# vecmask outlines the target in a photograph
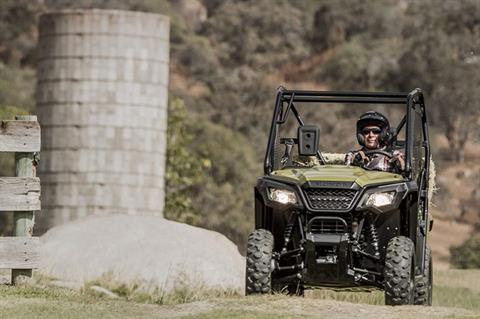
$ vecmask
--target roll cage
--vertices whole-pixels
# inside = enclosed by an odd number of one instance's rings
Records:
[[[430,158],[430,151],[428,133],[427,116],[425,110],[424,98],[421,90],[417,88],[409,93],[399,92],[350,92],[328,91],[317,91],[287,90],[281,87],[277,93],[273,117],[268,142],[267,150],[264,163],[264,171],[267,175],[271,173],[274,159],[273,154],[274,141],[275,141],[279,126],[285,123],[291,111],[296,118],[301,127],[305,124],[303,120],[300,116],[295,106],[294,102],[334,103],[357,104],[387,104],[406,105],[406,110],[405,115],[396,130],[396,135],[406,123],[406,175],[411,174],[412,163],[414,127],[413,125],[414,117],[414,112],[419,112],[422,119],[422,129],[424,138],[423,142],[426,152],[425,157]],[[425,168],[429,169],[428,164]],[[425,161],[427,165],[429,161]]]
[[[426,236],[429,218],[428,213],[428,197],[430,165],[430,147],[428,131],[428,124],[423,93],[421,89],[416,88],[410,92],[362,92],[320,91],[290,90],[280,87],[277,92],[267,148],[264,163],[264,174],[269,175],[273,170],[275,158],[274,149],[279,127],[286,122],[292,112],[300,126],[306,125],[295,107],[295,102],[309,103],[340,104],[372,104],[395,105],[405,105],[405,114],[396,129],[395,136],[406,126],[405,133],[405,152],[406,164],[404,176],[407,180],[416,182],[418,187],[419,211],[422,215],[420,229],[424,239]],[[426,249],[426,240],[422,240],[420,248],[424,256]],[[326,164],[325,160],[319,150],[317,156],[321,164]],[[425,268],[422,260],[421,269]],[[419,133],[421,138],[416,140]],[[414,155],[421,157],[415,159]]]

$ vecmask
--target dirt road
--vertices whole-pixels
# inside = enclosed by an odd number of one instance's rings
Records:
[[[221,318],[222,314],[231,314],[227,317],[233,318],[244,313],[246,317],[259,318],[277,317],[284,318],[302,317],[311,318],[334,318],[338,319],[373,318],[381,318],[385,319],[396,318],[448,318],[454,316],[457,318],[474,318],[475,314],[465,309],[461,309],[438,307],[417,307],[413,306],[403,307],[395,307],[360,304],[356,304],[331,300],[320,300],[316,299],[280,296],[269,296],[265,297],[252,297],[229,299],[220,299],[175,306],[170,309],[164,309],[164,316],[172,318],[180,318],[186,316],[196,317]]]
[[[390,319],[411,318],[478,318],[478,314],[464,309],[437,307],[418,307],[414,306],[394,307],[352,303],[329,300],[282,296],[267,296],[263,297],[238,297],[215,299],[171,306],[165,306],[139,304],[123,301],[104,301],[92,303],[77,302],[72,300],[66,301],[35,298],[17,298],[5,297],[0,300],[0,317],[5,318],[25,318],[29,317],[54,318],[141,318],[239,318],[333,318],[337,319],[374,318]],[[26,309],[23,313],[17,309]]]
[[[89,289],[75,290],[64,289],[49,285],[48,281],[35,281],[31,284],[14,287],[0,284],[0,318],[87,318],[91,319],[154,318],[203,318],[207,319],[224,318],[253,318],[257,319],[274,318],[354,318],[379,318],[383,319],[406,318],[480,318],[480,270],[443,270],[434,272],[435,283],[432,307],[409,306],[397,307],[383,306],[383,291],[363,292],[334,292],[330,290],[307,290],[305,298],[280,295],[252,296],[243,297],[240,291],[235,294],[218,294],[217,297],[196,291],[175,291],[175,298],[146,296],[127,294],[123,287],[123,295],[116,299],[111,299],[93,292]],[[121,290],[113,290],[120,294]]]

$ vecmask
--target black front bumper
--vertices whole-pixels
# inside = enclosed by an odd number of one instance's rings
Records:
[[[355,281],[354,271],[350,267],[352,264],[352,254],[347,235],[331,234],[316,234],[307,232],[306,236],[305,253],[305,267],[302,275],[304,284],[314,286],[333,286],[337,287],[352,286],[357,286],[360,284]]]

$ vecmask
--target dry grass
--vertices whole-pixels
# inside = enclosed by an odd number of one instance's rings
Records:
[[[8,318],[114,318],[283,318],[368,318],[372,317],[391,318],[473,318],[480,317],[480,289],[479,280],[480,270],[435,271],[434,307],[420,307],[416,306],[396,307],[383,306],[383,295],[382,291],[364,292],[336,292],[328,290],[319,290],[309,291],[305,298],[287,296],[280,294],[275,295],[243,297],[240,292],[206,290],[199,287],[192,289],[184,287],[168,294],[158,291],[149,294],[138,290],[135,286],[114,282],[107,276],[95,282],[87,284],[84,289],[78,291],[49,286],[51,279],[39,277],[32,281],[28,281],[17,287],[0,285],[0,318]],[[116,293],[120,298],[111,299],[87,288],[94,284],[99,285]]]
[[[458,288],[471,290],[474,294],[480,294],[480,273],[480,269],[460,270],[462,269],[448,269],[450,270],[434,271],[434,281],[437,286],[452,288]],[[480,295],[478,296],[480,299]]]
[[[80,293],[93,294],[99,297],[104,297],[97,292],[92,292],[90,286],[99,286],[107,289],[127,301],[132,301],[138,303],[144,303],[162,305],[170,305],[195,302],[215,298],[226,298],[234,296],[241,296],[241,291],[230,289],[215,289],[209,288],[200,282],[194,284],[190,281],[185,281],[180,278],[176,280],[177,283],[172,291],[166,292],[158,288],[154,288],[149,290],[145,290],[145,285],[140,282],[126,283],[119,282],[113,279],[113,276],[107,274],[97,280],[87,283]]]
[[[383,291],[377,290],[373,290],[370,292],[365,292],[337,291],[326,289],[318,289],[307,292],[307,296],[310,298],[328,300],[345,301],[345,302],[366,304],[375,305],[384,305],[384,296]]]

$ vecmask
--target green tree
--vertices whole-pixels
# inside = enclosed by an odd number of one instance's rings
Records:
[[[201,183],[203,175],[203,169],[209,166],[211,162],[206,158],[199,158],[190,148],[190,144],[193,140],[193,135],[187,131],[187,115],[183,101],[179,99],[173,99],[169,105],[169,110],[167,134],[166,184],[165,217],[174,220],[191,224],[199,224],[199,214],[193,208],[191,188]]]
[[[480,62],[478,58],[480,43],[480,21],[477,14],[480,10],[480,2],[472,0],[439,2],[430,0],[419,2],[412,2],[407,12],[408,23],[405,24],[404,34],[405,38],[405,50],[399,60],[397,72],[392,74],[391,80],[404,90],[408,90],[414,87],[422,87],[426,92],[429,98],[428,102],[436,107],[429,108],[432,122],[447,136],[455,161],[464,161],[464,145],[471,137],[480,117],[479,96],[478,92],[480,68]]]
[[[362,44],[360,40],[353,40],[340,46],[336,50],[336,54],[326,60],[324,64],[314,72],[315,79],[320,82],[325,82],[337,90],[357,90],[361,91],[370,90],[388,90],[385,87],[386,78],[397,68],[397,62],[399,55],[399,43],[385,40],[381,41],[373,41],[368,45]]]
[[[261,67],[264,72],[287,62],[308,56],[307,36],[309,27],[304,20],[305,14],[286,0],[275,1],[273,5],[270,0],[248,0],[246,1],[227,1],[215,9],[212,17],[206,22],[205,27],[201,34],[207,36],[215,46],[223,66],[230,68],[245,64],[250,66]]]
[[[450,252],[451,256],[450,258],[450,262],[454,267],[463,269],[474,268],[480,268],[480,238],[470,238],[459,246],[450,248]]]
[[[165,217],[170,219],[204,227],[221,232],[241,246],[244,244],[253,222],[252,191],[253,184],[261,166],[257,163],[254,148],[242,135],[220,125],[213,124],[197,115],[189,117],[182,101],[174,98],[169,105],[167,156],[166,195]]]
[[[434,89],[432,99],[433,104],[438,110],[438,124],[443,123],[444,129],[444,133],[448,140],[451,151],[451,157],[457,162],[463,162],[465,158],[465,144],[474,137],[480,118],[480,92],[478,88],[480,87],[480,65],[474,65],[462,64],[455,67],[451,67],[448,73],[443,73]]]
[[[33,63],[33,52],[36,44],[37,28],[36,30],[37,14],[43,10],[43,5],[41,0],[2,0],[0,3],[0,60],[8,64],[9,63],[19,64],[21,62],[25,64]]]
[[[355,38],[361,37],[362,41],[367,42],[390,38],[399,37],[403,20],[403,3],[392,0],[383,0],[361,1],[338,0],[340,1],[322,1],[315,11],[313,21],[313,27],[311,39],[312,46],[318,53],[345,43],[350,41]]]
[[[239,245],[243,251],[249,231],[253,228],[253,186],[262,167],[261,162],[257,161],[255,150],[255,141],[249,140],[239,133],[217,124],[197,119],[192,127],[192,132],[196,138],[192,142],[192,149],[197,156],[210,159],[212,165],[204,170],[206,178],[202,184],[198,184],[193,190],[194,207],[202,216],[199,224],[207,228],[221,232]]]

